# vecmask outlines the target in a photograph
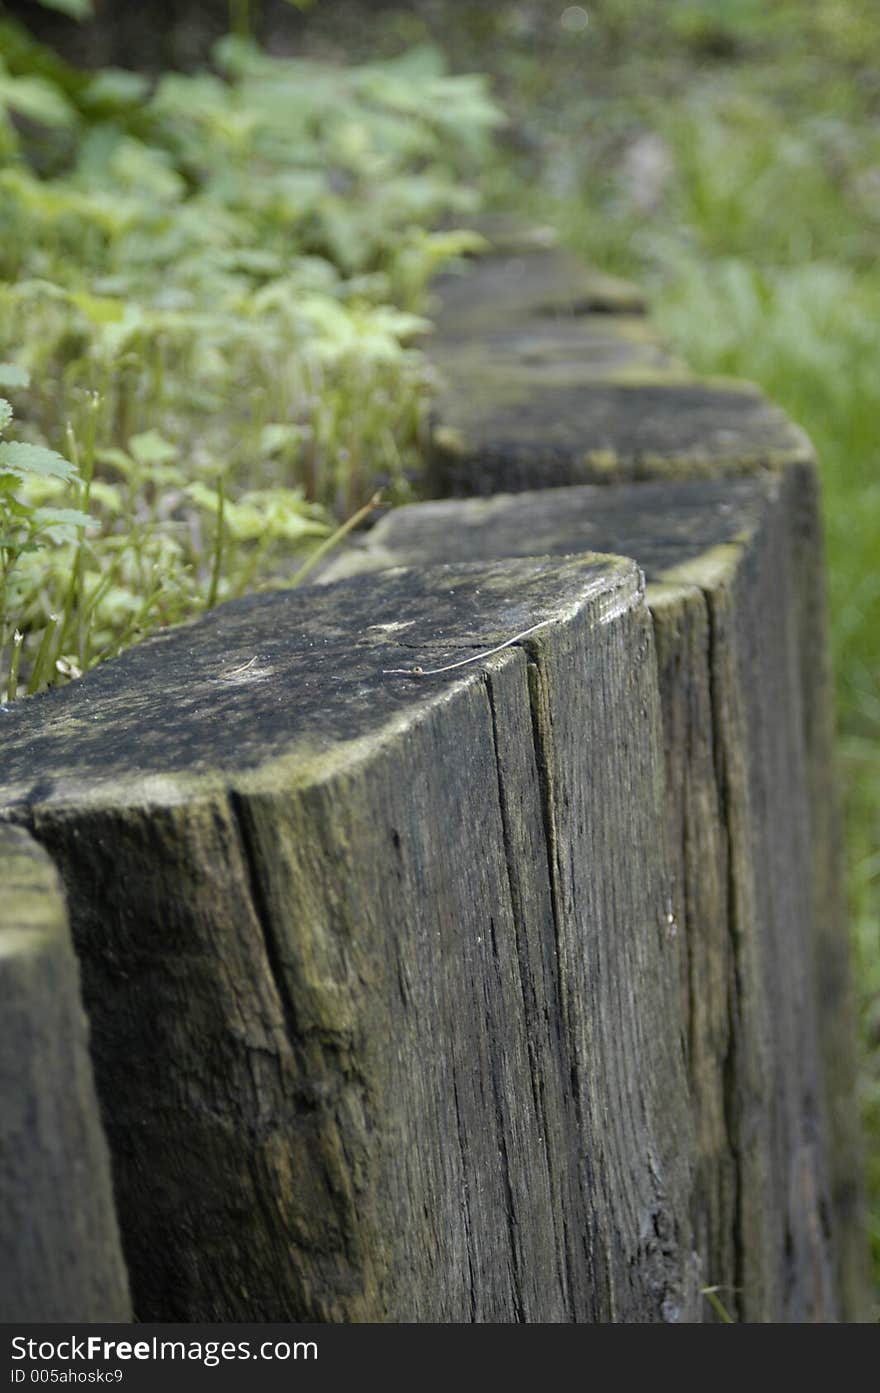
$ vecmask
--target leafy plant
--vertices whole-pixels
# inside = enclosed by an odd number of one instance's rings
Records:
[[[8,507],[32,509],[11,527],[4,635],[5,673],[14,658],[30,689],[71,676],[151,630],[246,589],[300,575],[310,554],[382,487],[390,498],[407,496],[418,462],[422,424],[434,379],[415,343],[431,327],[422,312],[428,280],[442,263],[481,244],[471,233],[430,227],[475,206],[466,178],[483,160],[499,116],[479,79],[451,77],[438,50],[424,46],[386,63],[349,66],[273,58],[234,34],[217,45],[213,70],[150,80],[131,72],[78,73],[9,22],[0,26],[6,65],[0,72],[0,353],[16,380],[17,459],[37,448],[67,459],[69,472],[19,482]],[[51,523],[45,509],[90,515],[91,523]]]
[[[29,563],[48,550],[63,544],[76,548],[90,521],[86,512],[70,507],[57,507],[40,501],[41,496],[51,495],[54,486],[68,487],[81,484],[75,466],[56,452],[41,446],[3,438],[11,427],[13,415],[11,404],[0,396],[0,651],[6,660],[6,701],[16,698],[23,645],[26,603]],[[61,616],[48,612],[43,615],[42,637],[30,674],[29,690],[36,690],[46,676],[53,641],[60,622],[62,635],[66,632],[67,613]],[[27,388],[28,374],[14,365],[0,363],[0,388]]]

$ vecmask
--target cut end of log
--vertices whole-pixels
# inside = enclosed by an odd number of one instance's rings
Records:
[[[104,796],[111,785],[123,801],[175,802],[225,784],[255,779],[268,760],[290,759],[292,770],[318,769],[323,761],[346,761],[390,730],[399,730],[454,683],[474,679],[472,665],[430,679],[393,670],[440,667],[504,643],[537,623],[559,618],[602,595],[624,605],[637,602],[640,584],[637,567],[618,558],[582,557],[560,565],[557,561],[452,565],[396,572],[371,585],[362,581],[316,593],[303,589],[245,598],[145,643],[67,687],[6,709],[2,716],[5,739],[0,762],[0,796],[6,804],[74,803]]]

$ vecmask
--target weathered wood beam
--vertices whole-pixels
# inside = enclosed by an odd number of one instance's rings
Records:
[[[688,1209],[692,1144],[682,1037],[677,1027],[681,940],[672,932],[655,654],[637,567],[611,558],[440,567],[245,600],[143,645],[70,686],[7,711],[0,775],[3,815],[24,824],[51,854],[65,883],[93,1029],[93,1056],[112,1152],[122,1232],[138,1316],[156,1319],[608,1321],[697,1319],[700,1307]],[[537,623],[542,627],[488,659],[430,677],[388,670],[438,668],[504,643]]]
[[[643,315],[646,306],[643,292],[633,284],[590,268],[570,253],[556,246],[542,247],[514,227],[502,227],[483,221],[480,225],[492,244],[492,253],[468,263],[463,274],[450,270],[435,280],[432,312],[437,340],[470,342],[492,331],[530,319],[552,318],[560,320],[592,314],[607,317],[617,315]]]
[[[517,249],[511,231],[498,251],[437,282],[436,331],[428,348],[443,380],[433,419],[427,486],[433,497],[468,496],[597,482],[735,474],[812,458],[806,436],[753,385],[729,379],[699,379],[668,352],[649,321],[637,315],[645,305],[633,287],[615,281],[602,293],[603,278],[561,250]]]
[[[838,1310],[855,1318],[865,1310],[864,1242],[859,1203],[859,1156],[847,935],[840,907],[822,565],[814,471],[806,464],[753,477],[558,489],[479,500],[416,505],[394,511],[375,528],[362,549],[338,560],[325,577],[395,565],[506,556],[613,551],[634,557],[647,573],[657,648],[665,732],[670,840],[677,866],[675,910],[686,944],[683,996],[698,1144],[693,1223],[706,1281],[739,1291],[732,1301],[744,1319],[823,1319]]]

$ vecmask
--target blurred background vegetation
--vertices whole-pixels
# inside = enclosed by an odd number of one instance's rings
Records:
[[[205,0],[201,3],[96,4],[98,23],[74,23],[86,0],[0,5],[0,111],[0,388],[15,409],[7,443],[54,450],[56,461],[14,452],[0,463],[0,502],[6,509],[4,672],[15,662],[31,686],[66,677],[148,628],[269,577],[275,541],[309,550],[384,483],[390,497],[405,497],[417,480],[420,425],[433,382],[417,348],[429,275],[470,243],[466,233],[433,233],[438,221],[463,227],[480,204],[547,223],[588,259],[647,285],[660,326],[695,368],[755,379],[813,436],[823,473],[852,927],[856,944],[873,1243],[880,1272],[880,192],[880,6],[852,0],[680,0],[674,5],[608,0],[573,7],[551,0],[412,0],[408,5],[348,0]],[[32,44],[32,33],[54,45],[66,63]]]

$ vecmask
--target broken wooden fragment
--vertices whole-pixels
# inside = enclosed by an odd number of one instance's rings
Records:
[[[0,1298],[0,1322],[113,1322],[130,1320],[128,1288],[114,1210],[108,1154],[99,1114],[87,1044],[87,1025],[81,1004],[79,976],[58,876],[48,856],[22,828],[0,825],[0,855],[3,867],[3,895],[0,907]]]
[[[691,1125],[677,1007],[681,944],[670,926],[662,751],[652,631],[635,565],[615,558],[446,566],[243,600],[142,645],[69,686],[7,711],[0,774],[3,813],[29,828],[58,865],[66,888],[93,1029],[93,1054],[113,1158],[120,1219],[138,1316],[166,1320],[654,1321],[698,1319],[700,1304],[690,1228]],[[479,660],[432,678],[413,674],[471,656]],[[540,622],[532,635],[484,660],[480,655]]]

